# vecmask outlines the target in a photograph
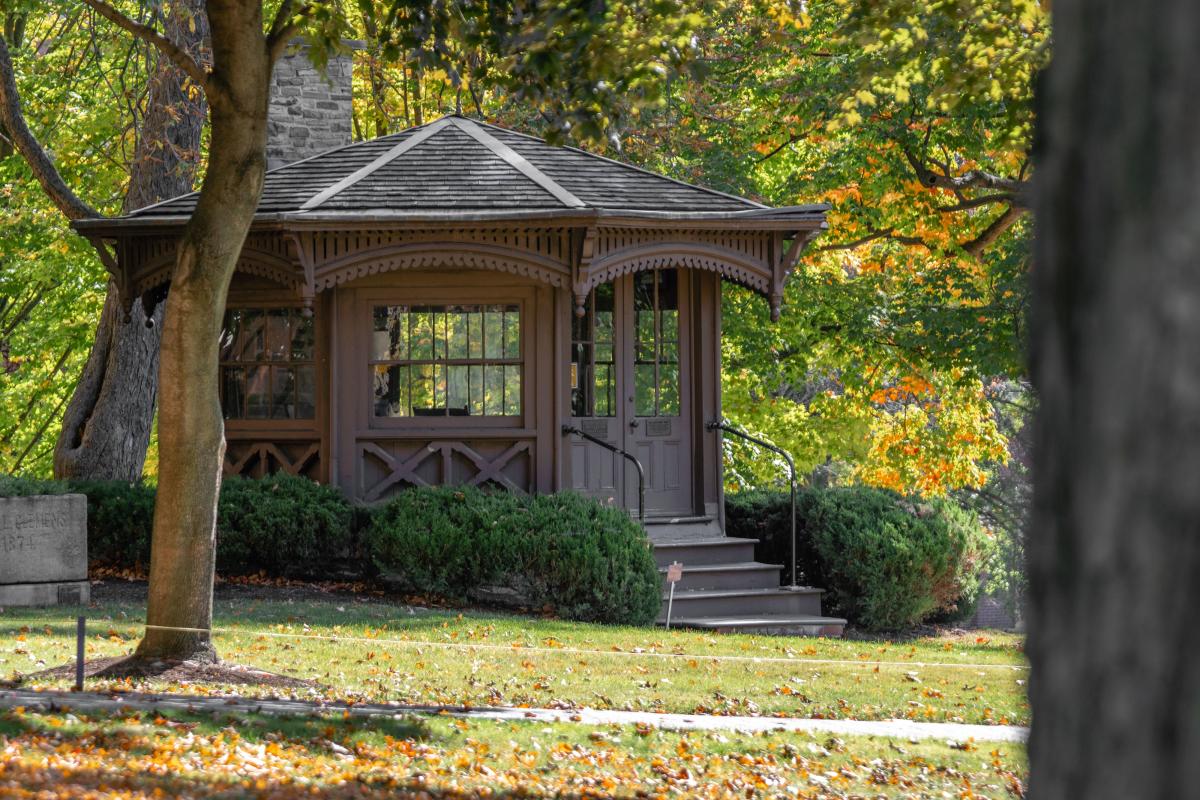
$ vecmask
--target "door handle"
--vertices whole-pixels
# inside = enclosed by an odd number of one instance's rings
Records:
[[[640,425],[640,419],[635,418],[629,422],[629,427],[632,429],[637,429]]]

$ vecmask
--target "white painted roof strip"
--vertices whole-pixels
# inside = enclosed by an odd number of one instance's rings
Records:
[[[446,117],[433,122],[417,131],[373,161],[326,188],[300,206],[300,211],[307,211],[317,207],[331,198],[370,175],[374,172],[415,147],[452,123],[452,118]]]
[[[586,207],[585,203],[552,179],[511,148],[494,137],[473,121],[464,117],[448,117],[451,123],[483,145],[496,155],[519,171],[568,207]]]

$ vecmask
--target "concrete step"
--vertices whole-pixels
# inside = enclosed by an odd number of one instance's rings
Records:
[[[799,589],[718,589],[676,590],[673,603],[673,616],[679,618],[785,615],[817,617],[821,615],[821,589],[804,587]],[[660,619],[665,619],[668,593],[664,592]]]
[[[728,563],[684,566],[682,578],[676,585],[676,591],[699,589],[740,589],[779,588],[782,566],[752,561]],[[659,567],[665,582],[666,567]],[[664,582],[664,591],[668,588]]]
[[[664,567],[675,561],[681,562],[684,566],[685,571],[692,566],[735,563],[753,561],[756,540],[721,536],[715,536],[710,538],[666,541],[653,541],[655,558],[659,567]]]
[[[709,516],[681,516],[679,517],[650,517],[646,519],[644,526],[652,542],[719,538],[723,536],[723,532],[717,519]]]
[[[801,615],[767,614],[765,615],[690,617],[672,617],[672,627],[700,629],[726,633],[742,633],[774,635],[842,637],[847,620],[832,617]]]

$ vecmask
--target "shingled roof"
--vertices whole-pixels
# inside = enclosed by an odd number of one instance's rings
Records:
[[[773,211],[759,203],[679,181],[571,147],[550,145],[541,139],[456,115],[400,132],[332,150],[268,171],[257,213],[292,217],[373,215],[400,212],[542,212],[597,210],[615,212],[675,212],[684,216]],[[185,217],[194,210],[197,192],[134,211],[127,219]]]

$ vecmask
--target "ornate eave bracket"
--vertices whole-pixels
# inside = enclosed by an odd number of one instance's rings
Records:
[[[287,235],[295,250],[296,259],[302,268],[303,278],[298,288],[303,307],[303,314],[310,317],[313,312],[313,305],[316,292],[315,261],[313,254],[313,234],[305,232],[301,233],[292,232]]]
[[[575,307],[575,316],[582,318],[586,313],[586,300],[591,288],[590,275],[592,262],[596,254],[596,226],[589,226],[585,228],[572,230],[572,242],[571,255],[572,289]]]
[[[768,296],[770,307],[770,317],[773,322],[777,322],[781,315],[782,304],[786,283],[808,244],[819,234],[820,229],[796,232],[785,250],[783,246],[785,236],[781,233],[775,234],[773,245],[773,252],[781,254],[773,265],[771,286]]]

